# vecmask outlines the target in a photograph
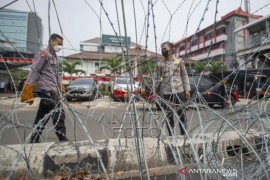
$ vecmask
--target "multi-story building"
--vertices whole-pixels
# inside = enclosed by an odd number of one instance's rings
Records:
[[[238,65],[236,54],[236,50],[240,47],[244,47],[246,39],[246,32],[244,31],[240,33],[244,38],[236,40],[234,33],[235,29],[255,20],[261,18],[261,16],[249,14],[250,13],[244,12],[241,8],[235,9],[237,10],[232,11],[224,16],[222,16],[220,20],[213,24],[199,31],[195,34],[190,35],[190,36],[180,40],[175,43],[175,56],[182,58],[186,61],[205,61],[210,60],[222,61],[226,66],[228,70],[235,69]]]
[[[145,59],[150,60],[155,58],[156,56],[154,52],[149,51],[145,51],[144,47],[131,41],[129,36],[126,40],[125,38],[126,37],[118,37],[110,35],[102,35],[102,38],[98,37],[84,41],[80,43],[80,53],[72,54],[64,58],[70,61],[82,61],[82,66],[79,68],[85,70],[87,76],[92,74],[107,73],[111,72],[107,71],[100,72],[99,68],[101,59],[113,57],[118,56],[122,56],[124,51],[129,50],[129,59],[133,68],[133,73],[137,76],[137,67],[139,62]],[[126,48],[126,41],[128,46]],[[121,41],[121,47],[119,41]],[[157,56],[160,58],[160,55]]]
[[[270,68],[270,14],[269,14],[255,21],[249,23],[235,30],[235,33],[237,41],[243,39],[242,32],[245,32],[245,37],[246,37],[245,41],[244,46],[241,46],[236,49],[238,61],[241,69],[254,69],[252,68],[259,69],[265,69]]]
[[[6,37],[14,46],[15,46],[18,51],[30,53],[35,53],[39,50],[41,49],[42,43],[43,34],[42,29],[42,22],[40,17],[34,13],[28,12],[23,12],[12,10],[1,10],[0,13],[0,41],[7,41]]]

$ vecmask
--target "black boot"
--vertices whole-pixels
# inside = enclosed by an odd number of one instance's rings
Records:
[[[40,135],[39,133],[35,132],[31,135],[31,138],[30,143],[39,143]]]
[[[59,141],[69,141],[65,135],[58,133],[57,134]]]

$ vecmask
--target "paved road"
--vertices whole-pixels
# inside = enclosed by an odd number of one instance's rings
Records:
[[[111,102],[108,97],[89,102],[75,101],[68,103],[75,111],[76,115],[66,108],[66,119],[67,135],[70,140],[86,140],[90,138],[94,140],[117,137],[118,133],[117,132],[121,123],[123,115],[126,114],[125,122],[123,124],[123,129],[121,137],[131,137],[132,133],[130,128],[134,123],[134,114],[132,108],[128,111],[126,111],[127,107],[127,103],[117,102]],[[35,103],[31,106],[17,102],[15,98],[5,99],[0,101],[0,113],[6,117],[6,119],[1,119],[0,131],[0,144],[12,144],[23,143],[32,131],[32,124],[36,115],[39,99],[35,99]],[[159,128],[163,121],[164,117],[163,113],[152,108],[153,112],[145,109],[143,104],[139,103],[135,103],[136,108],[140,124],[140,127],[144,127],[143,132],[144,137],[150,137],[148,136],[157,137],[160,131]],[[203,122],[210,119],[218,114],[222,115],[230,110],[227,108],[222,110],[219,106],[212,109],[202,108],[197,109],[198,108],[191,107],[187,110],[188,128],[189,133],[196,126],[200,125],[200,118]],[[52,121],[49,121],[47,127],[44,131],[42,136],[43,140],[47,142],[58,141],[53,128]],[[175,133],[180,134],[178,126]],[[19,124],[16,128],[10,124]],[[163,128],[167,134],[167,131],[163,123]],[[239,103],[236,107],[243,104]],[[258,108],[256,105],[252,108]],[[153,127],[159,127],[156,129]]]

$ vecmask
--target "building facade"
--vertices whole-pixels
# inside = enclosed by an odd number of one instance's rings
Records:
[[[78,61],[82,62],[82,66],[77,68],[83,69],[86,73],[87,76],[94,74],[110,74],[110,72],[106,70],[100,72],[99,68],[101,65],[100,63],[103,58],[108,58],[112,57],[123,56],[123,51],[129,51],[129,59],[133,70],[133,74],[137,76],[137,66],[139,62],[145,59],[150,60],[156,57],[155,53],[150,51],[146,51],[142,46],[135,43],[130,40],[130,37],[127,38],[123,37],[118,37],[110,35],[102,35],[102,38],[98,37],[81,42],[80,43],[80,53],[73,54],[65,57],[65,59],[71,62]],[[121,47],[119,42],[121,42]],[[125,45],[127,41],[127,46]],[[160,55],[157,56],[160,58]]]
[[[18,51],[29,53],[35,53],[42,48],[42,44],[43,33],[42,28],[42,22],[40,17],[34,13],[26,12],[22,12],[11,10],[1,10],[0,13],[0,29],[2,33],[0,33],[0,41],[4,42],[9,41],[15,46]],[[1,49],[3,50],[5,48],[0,48]],[[14,48],[13,51],[15,51]]]
[[[211,59],[213,61],[219,61],[224,62],[227,70],[235,69],[238,65],[236,54],[237,49],[245,46],[246,38],[246,31],[240,32],[243,38],[236,39],[234,34],[234,30],[244,25],[257,19],[261,18],[261,16],[249,14],[245,12],[240,8],[239,8],[221,17],[221,20],[207,27],[188,37],[178,41],[175,44],[175,56],[182,58],[186,61],[207,61]]]
[[[270,14],[267,15],[255,21],[249,23],[235,30],[235,35],[238,42],[240,40],[238,39],[243,39],[242,34],[242,32],[245,32],[246,40],[244,46],[241,46],[237,48],[237,58],[239,62],[240,68],[244,70],[247,69],[269,69],[270,67]]]

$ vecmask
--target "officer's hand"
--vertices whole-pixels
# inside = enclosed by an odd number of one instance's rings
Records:
[[[189,100],[190,98],[190,92],[188,90],[185,94],[186,98],[186,100]]]
[[[64,85],[61,83],[59,84],[60,90],[62,93],[66,93],[66,89]]]
[[[30,104],[31,105],[32,105],[34,101],[33,92],[33,85],[29,84],[25,84],[23,88],[23,90],[21,96],[21,102],[25,102]]]

